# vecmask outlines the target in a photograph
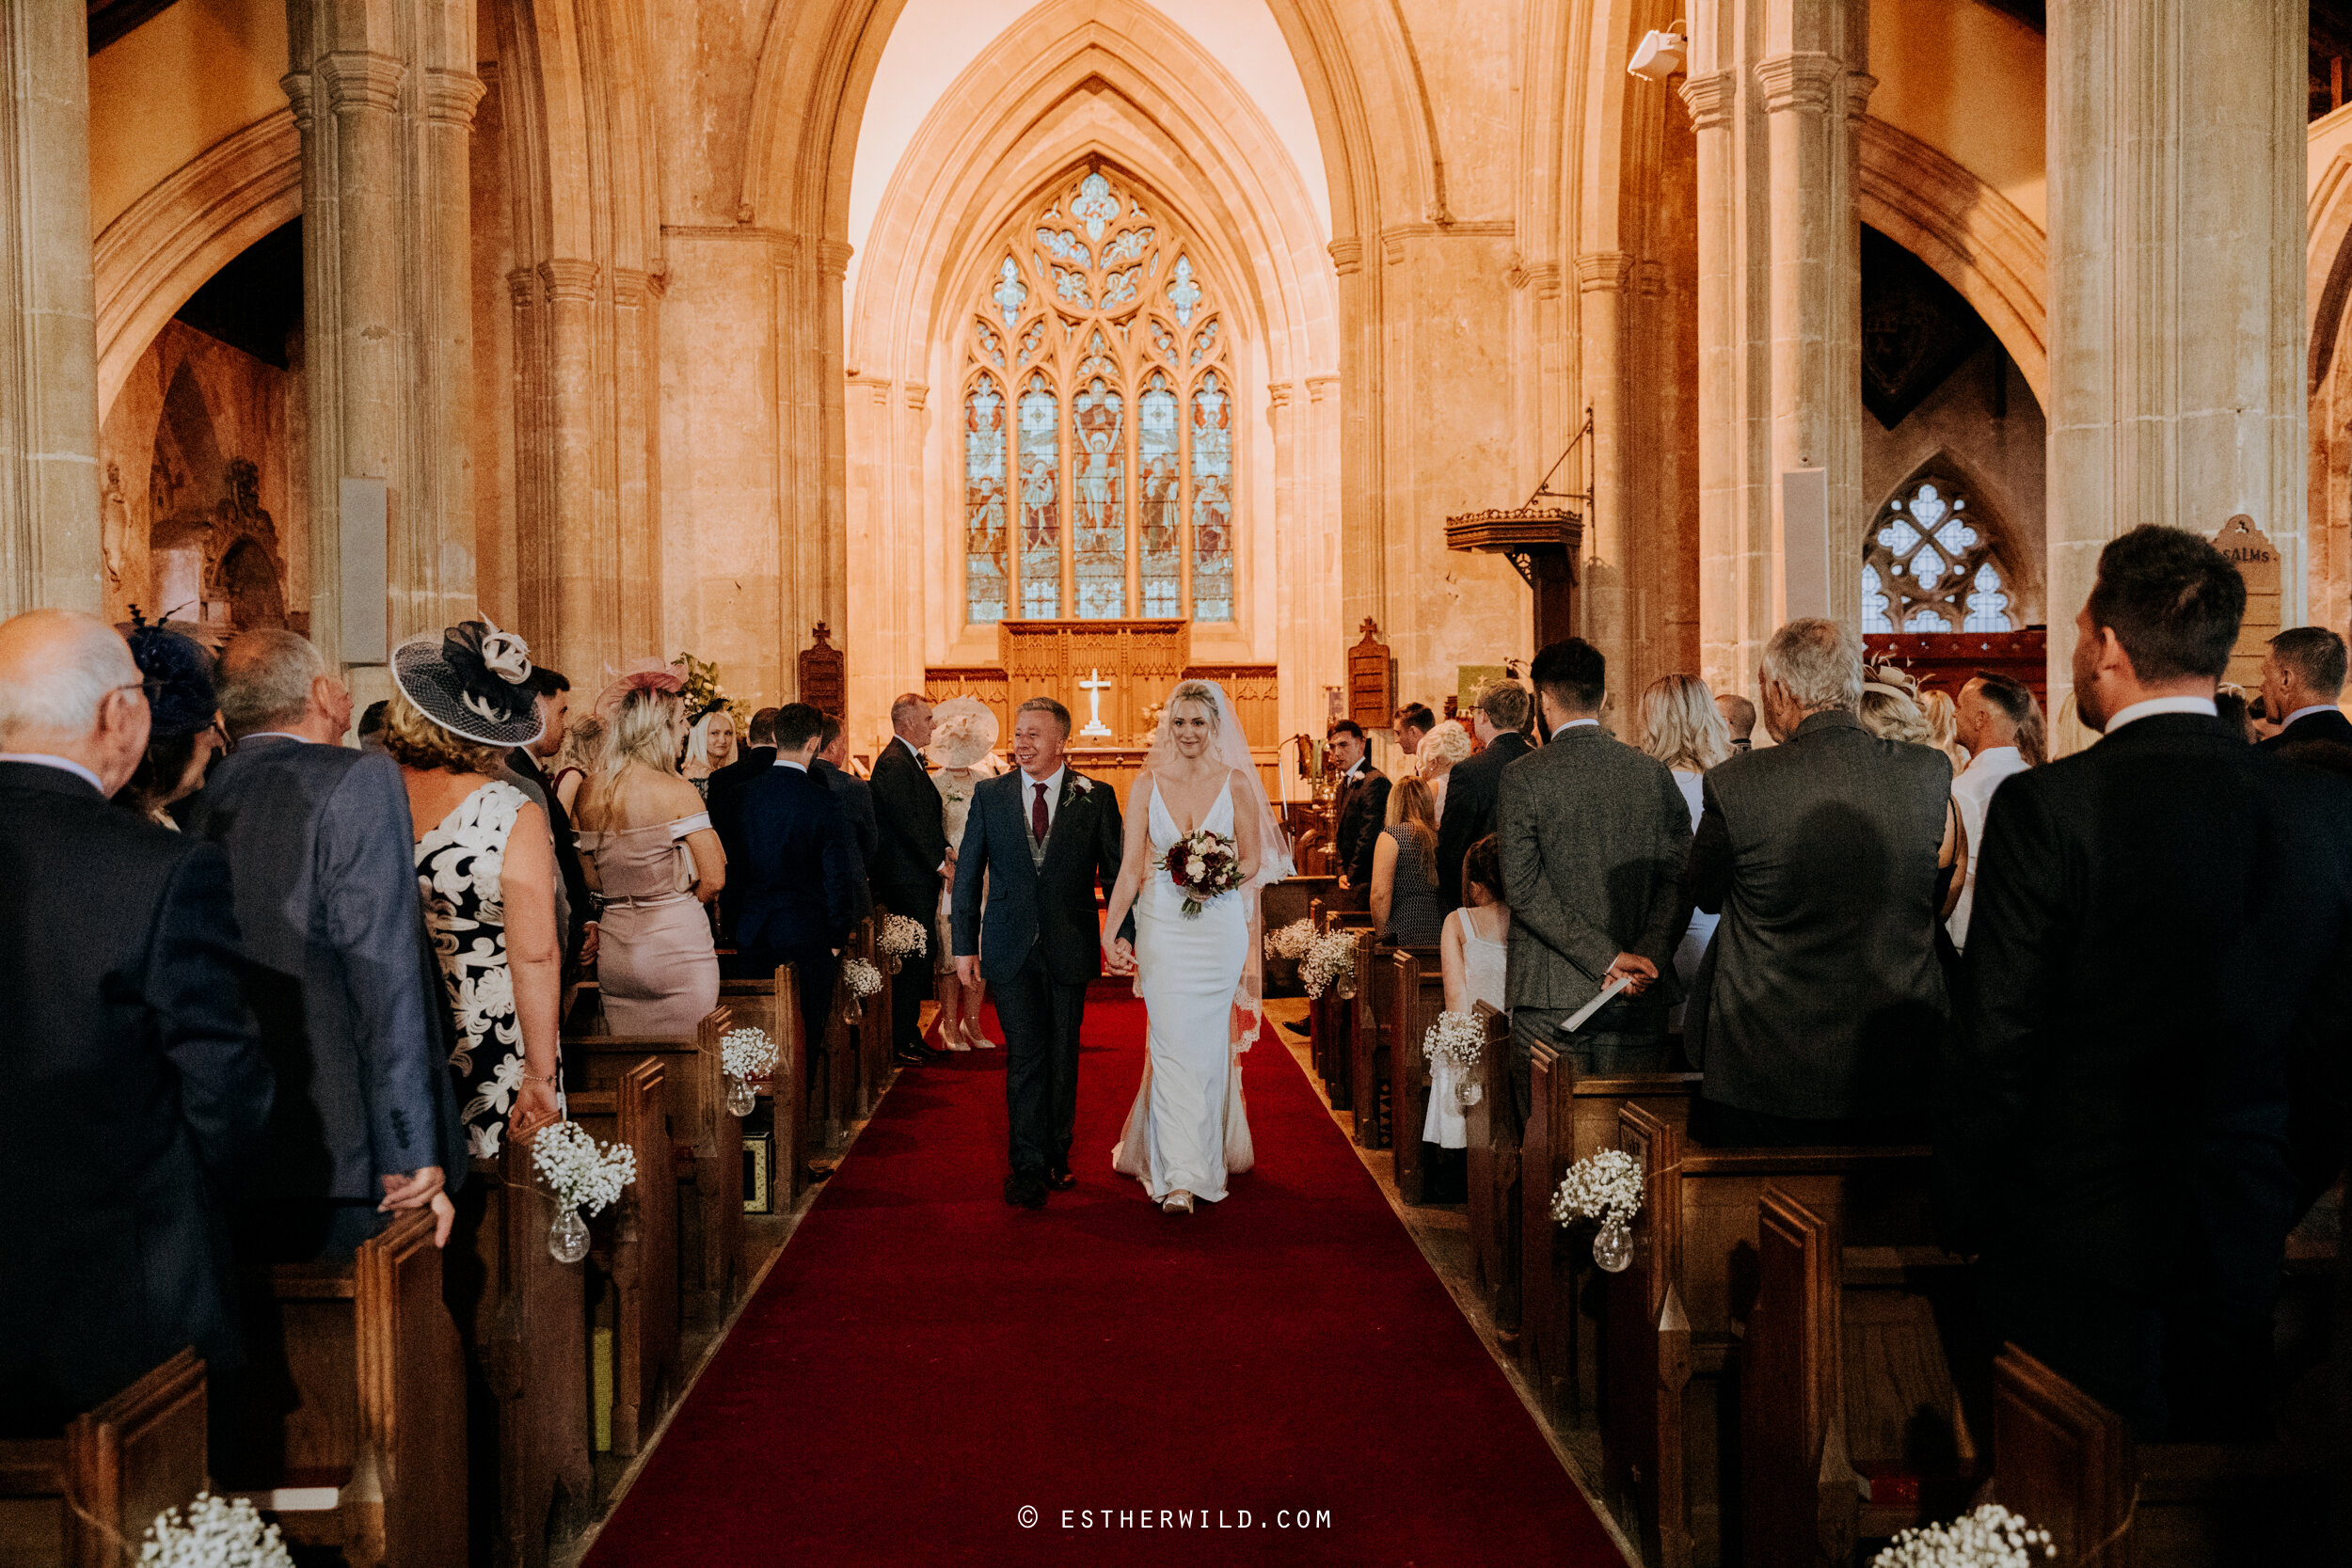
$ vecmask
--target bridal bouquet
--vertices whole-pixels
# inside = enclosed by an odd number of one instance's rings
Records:
[[[1565,1226],[1580,1219],[1596,1219],[1600,1225],[1592,1245],[1595,1263],[1608,1273],[1622,1272],[1632,1259],[1629,1225],[1641,1210],[1644,1193],[1643,1171],[1637,1159],[1619,1149],[1604,1149],[1575,1163],[1567,1169],[1551,1203],[1552,1218]]]
[[[553,1190],[558,1206],[567,1212],[584,1207],[592,1216],[617,1202],[624,1189],[636,1179],[635,1151],[623,1144],[599,1142],[577,1121],[564,1120],[542,1129],[532,1143],[532,1162],[538,1173]]]
[[[147,1531],[138,1560],[141,1568],[294,1568],[294,1559],[282,1540],[278,1525],[265,1522],[247,1498],[224,1498],[208,1492],[200,1492],[184,1509],[171,1508],[159,1514]]]
[[[1300,980],[1309,997],[1319,999],[1330,986],[1339,985],[1341,996],[1352,995],[1355,946],[1353,932],[1343,929],[1333,929],[1312,939],[1301,961]]]
[[[1304,958],[1315,940],[1315,934],[1311,921],[1302,919],[1265,934],[1263,941],[1264,956],[1267,959],[1299,960]]]
[[[1239,855],[1232,839],[1207,830],[1196,830],[1192,834],[1178,839],[1168,849],[1165,864],[1171,880],[1185,895],[1180,911],[1184,917],[1198,917],[1208,901],[1239,886],[1242,879]]]
[[[1947,1523],[1901,1530],[1872,1560],[1871,1568],[2029,1568],[2035,1558],[2050,1559],[2058,1555],[2049,1531],[2030,1528],[2026,1520],[1997,1504],[1984,1504],[1960,1518]]]
[[[1459,1105],[1465,1108],[1477,1104],[1483,1097],[1483,1086],[1477,1079],[1484,1060],[1484,1034],[1471,1013],[1442,1011],[1424,1035],[1423,1056],[1434,1069],[1450,1069],[1454,1077],[1453,1089]]]
[[[928,954],[928,935],[922,924],[906,915],[892,914],[887,917],[877,938],[878,950],[892,959],[894,971],[903,958]]]

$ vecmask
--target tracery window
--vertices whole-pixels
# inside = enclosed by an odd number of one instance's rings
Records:
[[[1906,484],[1883,509],[1868,533],[1862,571],[1862,630],[1866,633],[2006,632],[2016,628],[2010,613],[2010,596],[1991,540],[1969,513],[1969,502],[1946,477],[1930,476]]]
[[[967,620],[1150,617],[1233,622],[1236,603],[1234,383],[1220,300],[1196,245],[1178,225],[1099,169],[1078,178],[1009,232],[979,288],[964,340],[964,540]]]

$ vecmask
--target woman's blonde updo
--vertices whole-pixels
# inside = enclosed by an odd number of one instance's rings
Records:
[[[674,729],[684,705],[680,693],[649,685],[632,688],[622,696],[608,722],[602,764],[603,775],[608,784],[615,780],[633,762],[660,773],[677,774],[679,766]]]
[[[1168,700],[1171,721],[1174,705],[1181,702],[1194,703],[1202,708],[1207,715],[1212,736],[1218,732],[1223,718],[1214,689],[1201,681],[1183,681],[1171,692]]]

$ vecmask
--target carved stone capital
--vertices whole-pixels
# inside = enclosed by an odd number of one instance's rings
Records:
[[[1763,93],[1766,111],[1774,114],[1792,110],[1825,113],[1832,108],[1837,84],[1846,73],[1844,64],[1835,56],[1816,52],[1797,52],[1759,60],[1753,70]]]
[[[1343,277],[1351,275],[1360,270],[1363,260],[1363,245],[1360,239],[1346,238],[1331,240],[1327,248],[1333,261],[1336,273]]]
[[[587,304],[594,302],[598,273],[597,265],[593,261],[578,259],[551,259],[538,263],[537,272],[544,286],[546,299],[551,304]]]
[[[390,113],[397,108],[399,89],[406,69],[397,58],[356,50],[325,54],[316,60],[312,73],[317,85],[324,89],[326,103],[330,114],[363,109]]]
[[[1633,287],[1636,294],[1643,299],[1660,299],[1665,297],[1668,291],[1666,267],[1662,261],[1645,259],[1635,263]]]
[[[1580,293],[1610,292],[1622,293],[1627,289],[1634,269],[1634,258],[1624,252],[1583,253],[1574,260]]]
[[[290,72],[281,78],[279,85],[288,97],[298,129],[307,131],[312,123],[312,79],[310,72]]]
[[[1857,122],[1866,117],[1867,102],[1879,84],[1877,78],[1865,72],[1855,71],[1846,76],[1847,95],[1847,118]]]
[[[1688,75],[1680,90],[1694,131],[1699,133],[1725,128],[1729,125],[1737,103],[1737,75],[1732,70],[1724,70],[1703,75]]]
[[[616,267],[612,270],[613,291],[616,305],[623,308],[644,308],[652,297],[648,273],[639,270]]]
[[[525,309],[537,302],[541,294],[541,285],[536,270],[527,265],[512,269],[506,276],[511,303],[517,309]]]
[[[1341,379],[1336,375],[1319,375],[1307,378],[1306,383],[1311,403],[1321,403],[1337,393]]]
[[[920,413],[926,406],[929,389],[927,385],[909,383],[901,388],[906,408],[912,413]]]
[[[477,105],[487,91],[486,84],[474,71],[437,69],[426,71],[424,87],[425,115],[429,122],[470,127]]]
[[[1272,382],[1267,387],[1270,408],[1276,410],[1287,408],[1291,404],[1293,396],[1293,386],[1286,382]]]
[[[854,248],[846,242],[828,238],[818,241],[815,248],[818,264],[823,274],[829,280],[837,282],[845,277],[848,265]]]

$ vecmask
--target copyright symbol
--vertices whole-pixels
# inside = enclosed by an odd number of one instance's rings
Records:
[[[1039,1515],[1035,1506],[1024,1505],[1017,1512],[1017,1520],[1024,1528],[1032,1528],[1037,1526]]]

